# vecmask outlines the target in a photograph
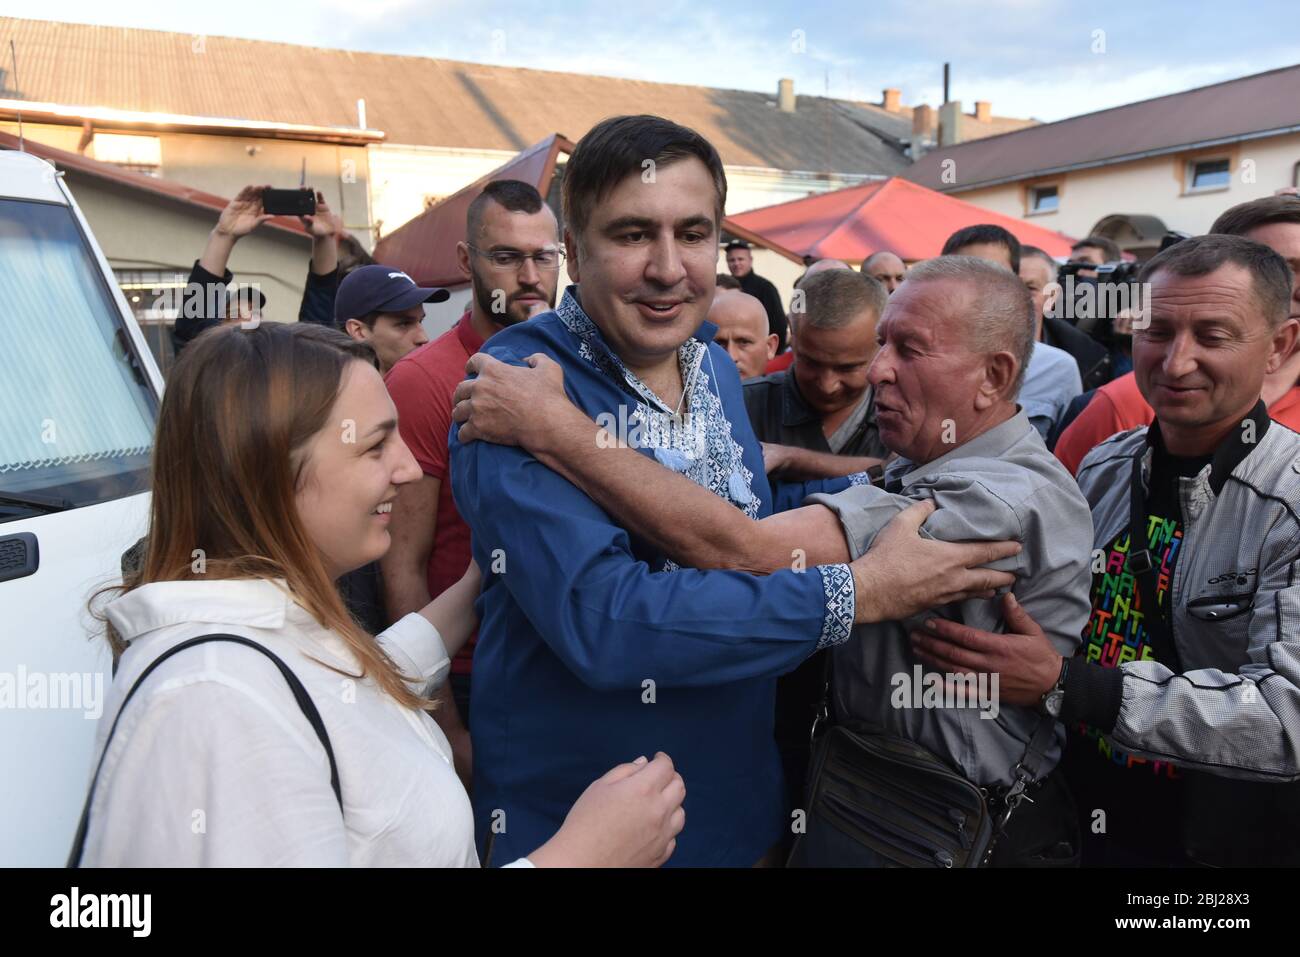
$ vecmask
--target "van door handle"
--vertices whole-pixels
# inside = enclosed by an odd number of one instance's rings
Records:
[[[37,538],[33,533],[25,532],[0,537],[0,583],[29,576],[35,573],[39,566],[39,550]]]

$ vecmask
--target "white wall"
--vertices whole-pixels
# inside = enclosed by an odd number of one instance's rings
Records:
[[[433,340],[452,327],[469,306],[472,292],[468,285],[460,289],[451,290],[450,298],[442,303],[425,304],[425,318],[422,324],[427,335]]]
[[[430,204],[427,200],[449,196],[507,162],[517,154],[509,151],[456,149],[389,144],[369,147],[369,164],[371,180],[371,210],[373,220],[380,224],[380,235],[388,235],[420,213]]]
[[[882,177],[851,174],[824,174],[749,167],[725,166],[728,188],[726,214],[733,215],[754,209],[803,198],[815,194],[839,189]]]

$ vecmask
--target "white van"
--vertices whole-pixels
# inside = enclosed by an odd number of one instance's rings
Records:
[[[145,531],[149,501],[149,458],[163,382],[155,361],[82,214],[59,173],[49,163],[23,152],[0,151],[0,781],[0,866],[61,865],[65,861],[86,791],[97,720],[111,679],[109,651],[85,609],[89,593],[120,578],[120,557]]]

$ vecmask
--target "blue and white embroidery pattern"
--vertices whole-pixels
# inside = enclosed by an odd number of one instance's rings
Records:
[[[844,564],[817,566],[817,571],[821,574],[827,610],[817,645],[818,649],[841,644],[849,638],[853,626],[855,609],[855,590],[850,567]]]
[[[624,418],[635,430],[635,446],[653,450],[656,460],[742,509],[750,518],[758,519],[760,501],[752,489],[753,474],[743,463],[743,451],[734,438],[719,397],[710,389],[710,379],[703,367],[709,348],[697,338],[688,339],[679,350],[679,361],[686,392],[687,412],[680,416],[664,404],[606,345],[600,332],[568,290],[555,311],[563,323],[580,341],[579,354],[631,391],[637,402]]]

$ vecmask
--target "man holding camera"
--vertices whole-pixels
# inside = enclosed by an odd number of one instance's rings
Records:
[[[260,290],[227,290],[234,277],[227,264],[236,243],[272,217],[263,207],[263,194],[270,186],[245,186],[225,207],[189,277],[172,334],[176,353],[206,329],[230,322],[260,321],[260,312],[266,301]],[[338,284],[338,239],[343,227],[341,220],[330,210],[322,194],[318,191],[315,195],[315,213],[298,217],[312,238],[312,252],[308,275],[299,312],[299,321],[328,325],[333,324],[333,307]]]

